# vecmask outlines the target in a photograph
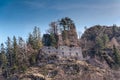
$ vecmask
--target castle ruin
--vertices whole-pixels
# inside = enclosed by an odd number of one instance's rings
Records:
[[[43,36],[43,40],[44,46],[41,50],[46,53],[49,54],[56,53],[56,54],[60,56],[58,57],[76,57],[81,60],[83,59],[82,51],[80,46],[78,44],[78,38],[76,30],[76,28],[73,22],[70,18],[66,17],[66,18],[61,19],[61,21],[60,21],[58,26],[55,22],[51,24],[52,30],[53,32],[51,33],[55,35],[53,36],[56,38],[54,38],[56,42],[55,46],[50,45],[52,44],[52,42],[51,35],[49,34],[44,34]]]

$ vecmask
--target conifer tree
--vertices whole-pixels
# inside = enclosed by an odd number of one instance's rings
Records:
[[[16,60],[17,52],[17,41],[15,35],[13,38],[13,55],[15,60]]]
[[[6,53],[8,61],[8,66],[12,67],[11,66],[13,65],[12,60],[13,60],[12,57],[13,52],[12,51],[12,43],[10,42],[12,42],[10,38],[10,37],[7,38],[6,47]]]
[[[19,37],[18,40],[18,64],[19,70],[23,71],[24,72],[25,71],[27,67],[27,63],[28,63],[26,54],[25,45],[26,45],[25,42],[22,37]]]
[[[50,35],[51,42],[51,46],[56,47],[57,43],[55,36],[52,32]]]
[[[41,34],[40,33],[40,29],[39,28],[35,26],[32,34],[30,32],[28,39],[28,44],[30,44],[34,50],[39,50],[42,45]]]
[[[116,45],[113,45],[113,50],[115,57],[114,58],[116,65],[116,66],[120,67],[120,54],[119,50],[114,46]]]
[[[18,69],[18,47],[17,40],[15,36],[13,36],[13,52],[12,56],[13,68],[12,66],[13,70],[13,71]]]
[[[103,49],[104,47],[104,43],[102,39],[98,37],[96,40],[96,47],[99,49]]]
[[[107,34],[105,34],[104,36],[103,34],[103,38],[102,36],[104,45],[105,47],[108,41],[109,43],[109,38]]]
[[[32,33],[30,33],[28,39],[27,44],[29,47],[29,51],[31,54],[29,57],[29,62],[32,66],[33,65],[36,63],[36,55],[38,55],[33,53],[38,53],[38,51],[42,46],[42,41],[41,37],[40,30],[39,28],[35,26]]]
[[[102,39],[98,37],[96,39],[96,48],[95,46],[96,53],[97,55],[101,55],[101,50],[104,49],[104,44]]]
[[[5,51],[4,44],[2,42],[1,47],[1,51],[0,56],[1,66],[5,68],[7,67],[7,59]]]

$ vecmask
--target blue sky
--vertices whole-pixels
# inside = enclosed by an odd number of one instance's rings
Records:
[[[110,25],[115,24],[120,25],[120,0],[0,0],[0,43],[3,42],[5,42],[7,38],[7,36],[9,36],[11,37],[15,35],[16,37],[20,36],[26,39],[28,37],[28,33],[32,31],[34,26],[36,26],[40,27],[42,34],[45,33],[49,26],[50,22],[55,21],[64,17],[70,17],[74,22],[77,28],[78,33],[79,32],[83,32],[85,26],[89,27],[97,24],[104,25]]]

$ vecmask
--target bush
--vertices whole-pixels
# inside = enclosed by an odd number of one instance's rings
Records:
[[[26,65],[22,65],[24,66],[21,66],[21,71],[25,72],[27,70],[27,66]]]
[[[32,54],[29,59],[30,65],[31,66],[36,64],[36,55],[34,54]]]

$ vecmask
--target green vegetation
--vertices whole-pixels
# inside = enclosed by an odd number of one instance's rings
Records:
[[[36,63],[36,58],[37,58],[36,56],[38,52],[39,49],[41,48],[42,44],[40,32],[38,27],[34,27],[33,33],[31,34],[30,32],[27,43],[21,38],[23,37],[19,37],[18,39],[14,36],[13,35],[13,40],[9,39],[11,38],[9,36],[6,42],[6,48],[4,48],[4,44],[1,44],[0,60],[0,67],[2,68],[2,72],[4,76],[4,77],[9,78],[11,74],[12,76],[14,73],[25,72],[25,71],[27,68],[28,67],[32,65],[35,65]]]
[[[55,22],[51,22],[50,27],[48,30],[47,34],[44,34],[43,37],[43,44],[46,46],[50,46],[57,47],[59,44],[60,42],[60,46],[62,43],[62,45],[71,46],[77,45],[77,41],[78,39],[76,31],[75,25],[71,19],[67,17],[64,17],[66,18],[62,18],[61,20]]]
[[[48,30],[48,34],[43,35],[43,38],[41,38],[40,28],[39,30],[39,28],[35,26],[33,30],[33,32],[29,33],[29,35],[26,41],[21,37],[16,38],[14,35],[12,40],[9,36],[7,39],[6,43],[6,47],[5,48],[3,42],[0,47],[0,66],[2,70],[2,73],[6,79],[15,74],[16,73],[23,73],[30,67],[37,66],[37,63],[40,63],[40,66],[44,66],[47,64],[54,64],[54,65],[59,67],[58,65],[63,68],[65,74],[72,75],[78,75],[77,73],[81,72],[80,71],[80,67],[78,64],[70,63],[70,64],[66,61],[66,64],[64,64],[65,61],[61,61],[62,65],[58,63],[59,59],[58,56],[54,55],[47,55],[46,53],[42,52],[40,54],[40,49],[43,45],[46,46],[50,46],[57,47],[58,45],[59,37],[61,37],[62,46],[63,45],[64,45],[72,47],[80,44],[83,50],[83,55],[88,56],[89,56],[97,61],[95,62],[104,63],[108,65],[112,68],[115,67],[119,68],[120,66],[120,54],[119,49],[120,51],[120,44],[119,46],[120,40],[119,36],[120,34],[120,27],[118,27],[115,25],[112,26],[112,27],[97,25],[90,28],[86,29],[85,33],[83,34],[78,44],[78,40],[77,35],[75,28],[75,25],[71,19],[67,17],[64,18],[63,17],[60,21],[52,22],[50,25],[50,29]],[[49,71],[44,68],[46,70],[43,70],[43,74],[47,75]],[[56,74],[52,76],[54,76],[59,72],[56,70],[49,73],[54,74]],[[61,35],[58,35],[57,30],[58,32],[58,26],[60,26],[59,28]],[[88,71],[87,68],[84,68],[84,71]],[[97,64],[96,64],[97,66],[99,65]]]
[[[113,47],[113,51],[114,55],[115,65],[116,67],[120,67],[120,53],[118,49],[114,46]]]
[[[54,35],[56,34],[51,33],[50,36],[51,42],[51,46],[52,46],[56,47],[57,45],[57,36]]]
[[[40,48],[41,47],[42,47],[41,37],[40,30],[39,28],[35,26],[33,32],[34,33],[30,33],[28,39],[27,44],[30,45],[31,45],[31,47],[35,50],[39,50]]]
[[[94,55],[94,59],[96,59],[101,62],[101,63],[105,61],[111,68],[117,66],[119,67],[120,59],[119,61],[120,57],[120,52],[119,54],[120,47],[119,45],[120,41],[119,36],[120,34],[119,29],[120,31],[120,27],[119,27],[115,25],[108,27],[110,26],[106,26],[96,25],[87,29],[86,30],[84,34],[83,35],[82,34],[81,41],[86,39],[86,44],[85,41],[81,42],[82,45],[84,49],[87,49],[85,54],[84,52],[83,54],[91,55],[89,56],[93,57]],[[86,46],[83,45],[88,45]],[[91,45],[92,43],[92,47]]]

